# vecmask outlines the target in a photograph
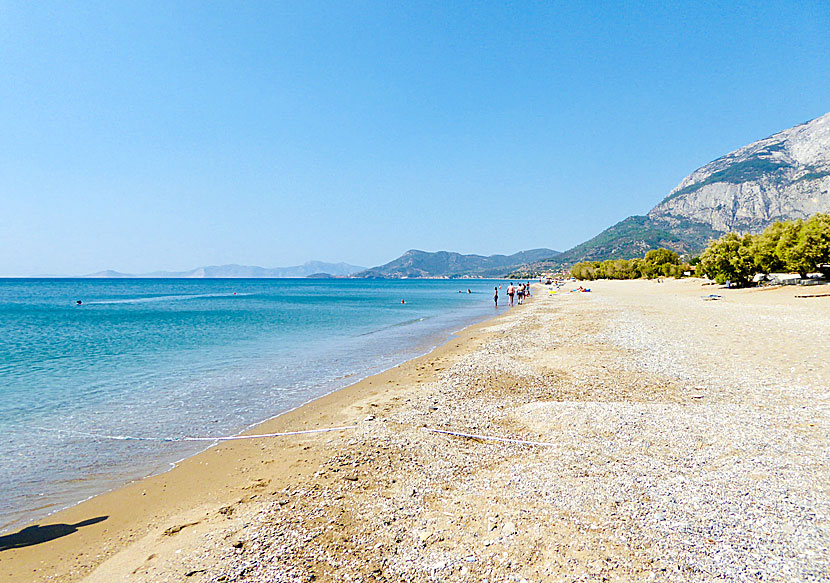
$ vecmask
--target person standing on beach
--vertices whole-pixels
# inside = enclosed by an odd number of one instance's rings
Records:
[[[507,289],[508,301],[508,306],[513,306],[514,295],[515,293],[515,289],[512,282],[511,281]]]
[[[524,303],[523,302],[525,292],[525,288],[524,284],[520,284],[518,288],[516,293],[518,302],[516,302],[520,305]]]
[[[498,306],[498,288],[496,285],[494,288],[494,296],[493,296],[495,307],[496,309]]]

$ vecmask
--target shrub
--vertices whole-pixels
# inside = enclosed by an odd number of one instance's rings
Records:
[[[571,267],[570,274],[575,278],[584,280],[605,279],[628,279],[666,277],[681,277],[684,271],[691,269],[688,265],[682,265],[678,254],[668,249],[661,248],[648,251],[643,259],[612,259],[599,262],[580,262]]]

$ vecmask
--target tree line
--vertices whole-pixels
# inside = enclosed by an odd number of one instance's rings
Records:
[[[579,262],[570,268],[570,274],[577,279],[584,280],[607,279],[630,279],[668,277],[682,277],[684,273],[691,270],[691,266],[687,263],[683,263],[676,252],[663,248],[648,251],[642,259],[637,258],[628,260],[624,259]]]
[[[719,239],[711,242],[701,255],[697,272],[722,284],[728,281],[739,286],[746,286],[756,273],[794,272],[806,279],[808,273],[817,271],[819,266],[830,262],[830,214],[819,213],[806,220],[801,219],[774,223],[758,235],[749,234],[727,233]]]
[[[681,277],[687,272],[696,271],[696,275],[705,276],[722,284],[728,282],[737,286],[746,286],[757,273],[767,274],[779,272],[797,273],[804,279],[808,273],[818,271],[821,265],[830,263],[830,214],[819,213],[806,220],[779,221],[771,225],[760,234],[742,234],[731,232],[711,242],[701,255],[686,263],[673,251],[662,248],[648,251],[642,259],[593,261],[580,262],[571,267],[570,275],[581,280],[654,278],[661,277]]]

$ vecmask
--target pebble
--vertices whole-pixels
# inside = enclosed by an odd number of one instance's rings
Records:
[[[593,294],[543,296],[482,328],[489,340],[441,368],[437,382],[425,383],[382,416],[385,423],[359,425],[351,438],[328,438],[336,455],[325,463],[317,486],[306,488],[290,510],[276,505],[251,508],[250,549],[237,557],[218,544],[208,552],[214,561],[203,580],[288,583],[308,579],[307,560],[338,580],[374,580],[366,564],[379,565],[386,581],[426,580],[459,581],[657,580],[682,583],[707,580],[716,572],[718,581],[830,581],[830,402],[820,355],[810,363],[820,371],[809,376],[775,366],[775,357],[750,359],[753,341],[764,347],[767,334],[792,335],[792,342],[821,347],[830,336],[830,321],[824,317],[806,318],[788,308],[678,300],[670,313],[646,298],[604,297],[599,285]],[[420,428],[428,421],[428,427],[549,442],[551,447],[532,447],[426,434]],[[355,472],[342,480],[323,481],[341,466]],[[721,336],[706,336],[716,322]],[[545,550],[533,559],[531,548]]]

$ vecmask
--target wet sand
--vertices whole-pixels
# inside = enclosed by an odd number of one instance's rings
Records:
[[[549,294],[539,285],[532,301],[492,320],[467,329],[431,353],[290,412],[252,430],[261,433],[350,425],[354,430],[224,443],[185,461],[171,472],[134,483],[52,516],[37,529],[6,536],[0,554],[0,576],[7,581],[480,581],[667,580],[804,581],[830,578],[830,358],[830,297],[796,298],[828,289],[719,290],[695,280],[673,281],[591,282],[591,294]],[[537,442],[525,444],[431,433],[429,429]],[[722,299],[702,301],[711,292]]]
[[[186,525],[175,534],[192,535],[223,526],[232,513],[223,509],[261,502],[270,492],[311,479],[323,460],[332,455],[331,439],[335,432],[226,442],[181,462],[171,471],[141,480],[81,503],[0,538],[0,579],[7,581],[79,581],[108,559],[119,553],[141,556],[158,546],[151,541],[154,535]],[[428,354],[323,397],[250,429],[245,434],[288,432],[356,425],[382,406],[388,411],[391,396],[405,388],[409,390],[436,379],[436,373],[474,337],[477,326],[471,326]],[[342,431],[343,439],[348,439],[349,431]],[[169,540],[161,538],[162,548]]]

